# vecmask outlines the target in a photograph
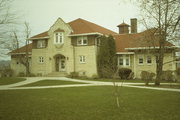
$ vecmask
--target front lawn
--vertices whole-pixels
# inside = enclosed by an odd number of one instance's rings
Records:
[[[180,85],[175,85],[171,84],[167,85],[161,84],[160,86],[152,85],[147,85],[149,86],[143,85],[135,85],[138,86],[142,86],[151,87],[164,88],[169,88],[180,89]]]
[[[80,82],[64,81],[66,80],[62,81],[64,80],[42,80],[40,81],[25,85],[23,85],[23,87],[27,87],[38,86],[46,86],[57,85],[61,85],[74,84],[85,84],[81,82]]]
[[[0,85],[6,85],[15,83],[20,82],[26,80],[25,78],[21,78],[11,77],[6,77],[4,78],[0,78]]]
[[[88,87],[64,88],[46,89],[24,90],[18,90],[0,91],[0,119],[5,120],[180,120],[180,92],[159,91],[153,90],[133,88],[123,87],[120,90],[120,108],[117,108],[116,104],[116,100],[113,94],[114,88],[110,86],[103,86],[99,87]]]

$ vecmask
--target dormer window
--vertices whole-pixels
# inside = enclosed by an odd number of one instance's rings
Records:
[[[77,45],[87,45],[88,43],[88,41],[87,36],[79,36],[77,39]]]
[[[63,32],[56,32],[54,35],[54,44],[63,44],[64,43],[64,39]]]

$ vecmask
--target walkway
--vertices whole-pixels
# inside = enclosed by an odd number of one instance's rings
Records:
[[[27,77],[25,81],[19,82],[14,84],[6,85],[2,85],[0,86],[0,90],[10,90],[27,89],[37,89],[54,88],[71,87],[75,87],[92,86],[113,86],[114,84],[113,82],[102,82],[98,81],[82,80],[74,79],[63,77]],[[25,87],[18,87],[21,86],[32,83],[43,80],[46,80],[44,79],[49,80],[59,80],[68,81],[84,83],[86,84],[77,84],[61,85],[45,86],[41,86]],[[149,87],[143,86],[136,86],[139,85],[144,85],[144,83],[130,83],[126,82],[122,84],[122,82],[116,82],[115,81],[115,85],[129,87],[141,88],[148,89],[158,90],[169,91],[173,91],[180,92],[180,89],[166,88]],[[160,83],[163,84],[170,84],[168,83]]]

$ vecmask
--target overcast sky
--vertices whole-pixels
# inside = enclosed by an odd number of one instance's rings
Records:
[[[21,20],[25,20],[30,23],[30,26],[32,30],[31,36],[45,31],[49,29],[49,28],[59,17],[63,19],[65,22],[69,22],[78,18],[81,18],[97,24],[114,31],[118,33],[118,30],[116,26],[124,21],[129,24],[130,20],[130,18],[138,18],[138,11],[137,7],[132,4],[128,2],[125,2],[128,0],[15,0],[12,4],[12,8],[17,11],[18,15],[22,15]]]

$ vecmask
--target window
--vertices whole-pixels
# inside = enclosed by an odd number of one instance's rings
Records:
[[[100,43],[100,39],[96,39],[96,45],[98,45],[99,47]]]
[[[38,40],[37,43],[37,48],[45,48],[45,40]]]
[[[123,57],[122,54],[119,58],[119,65],[123,65]]]
[[[144,61],[143,56],[139,56],[139,64],[143,64]]]
[[[80,63],[85,63],[85,56],[80,56]]]
[[[147,56],[147,64],[151,64],[152,62],[151,56]]]
[[[54,43],[57,44],[63,44],[64,42],[63,38],[64,39],[63,33],[62,32],[58,32],[54,34]]]
[[[77,45],[87,45],[88,43],[88,41],[87,36],[81,36],[77,38]]]
[[[130,66],[130,55],[120,55],[119,58],[119,65],[122,66]]]
[[[44,63],[44,57],[40,56],[39,59],[39,63]]]

